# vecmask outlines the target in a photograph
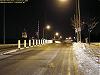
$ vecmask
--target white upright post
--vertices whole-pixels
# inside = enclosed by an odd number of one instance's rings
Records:
[[[33,38],[33,47],[35,44],[34,42],[35,42]]]
[[[46,45],[47,43],[47,38],[45,41]]]
[[[88,38],[85,38],[86,43],[88,43]]]
[[[18,40],[18,49],[20,49],[20,40]]]
[[[48,41],[47,39],[47,43],[48,45]]]
[[[44,45],[45,43],[45,39],[43,39]]]
[[[39,40],[39,46],[40,44],[40,38]]]
[[[36,39],[36,47],[38,42]]]
[[[31,40],[29,40],[29,47],[31,47]]]
[[[24,48],[26,48],[26,40],[24,40]]]

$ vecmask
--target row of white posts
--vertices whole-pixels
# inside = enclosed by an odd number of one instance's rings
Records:
[[[32,39],[34,40],[29,40],[28,45],[28,47],[32,47],[37,46],[48,44],[48,40],[44,39],[38,39],[40,40]],[[18,40],[18,47],[20,50],[21,46],[21,40]],[[24,45],[23,43],[25,49],[27,47],[27,43],[25,39],[24,41]]]

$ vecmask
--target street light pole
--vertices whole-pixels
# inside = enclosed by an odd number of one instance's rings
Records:
[[[48,30],[51,28],[50,25],[47,25],[46,28],[43,28],[43,38],[44,40],[45,30],[45,29],[49,29]]]
[[[79,42],[81,42],[81,30],[80,19],[80,1],[78,0],[78,7],[79,19]]]
[[[78,0],[76,0],[76,23],[77,35],[77,42],[81,42],[81,31],[80,18],[80,1]]]
[[[54,35],[54,39],[56,39],[57,36],[57,39],[60,35],[57,31]]]
[[[4,34],[3,39],[4,37],[3,42],[5,45],[5,2],[4,4],[4,23],[3,30]]]
[[[76,21],[76,27],[75,27],[77,31],[77,42],[81,42],[81,31],[80,18],[80,1],[78,0],[76,0],[76,17],[75,15]],[[69,0],[67,0],[58,0],[61,2],[65,2]]]

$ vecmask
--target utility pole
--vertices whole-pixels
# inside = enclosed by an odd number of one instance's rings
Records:
[[[37,34],[39,40],[39,19],[38,21],[38,36]]]
[[[4,5],[4,18],[3,23],[4,21],[3,25],[4,23],[3,28],[3,35],[4,33],[3,38],[3,42],[5,45],[5,2]]]
[[[79,42],[81,42],[81,29],[80,18],[80,1],[78,0],[78,12],[79,18],[78,19],[79,23],[78,21],[78,27],[79,27],[78,31],[79,35],[78,33],[79,38]]]
[[[78,0],[76,0],[76,24],[77,36],[77,42],[81,42],[81,30],[80,17],[80,1]]]

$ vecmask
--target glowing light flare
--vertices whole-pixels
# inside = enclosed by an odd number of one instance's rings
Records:
[[[54,34],[57,36],[59,36],[59,33],[57,32]]]
[[[60,39],[62,39],[62,36],[60,36]]]
[[[70,40],[73,38],[69,37]]]
[[[46,29],[50,29],[51,27],[52,26],[48,25],[47,24]]]
[[[68,38],[65,39],[68,40]]]
[[[57,4],[59,5],[56,5],[60,8],[63,8],[63,10],[70,8],[69,7],[70,2],[71,4],[70,0],[56,0],[58,1]],[[62,12],[62,9],[61,10]]]
[[[55,43],[61,43],[61,41],[55,41]]]
[[[58,0],[61,2],[67,2],[69,0]]]
[[[55,11],[62,12],[60,13],[67,11],[65,10],[70,9],[71,4],[69,3],[73,3],[71,1],[73,0],[53,0],[53,8]]]

